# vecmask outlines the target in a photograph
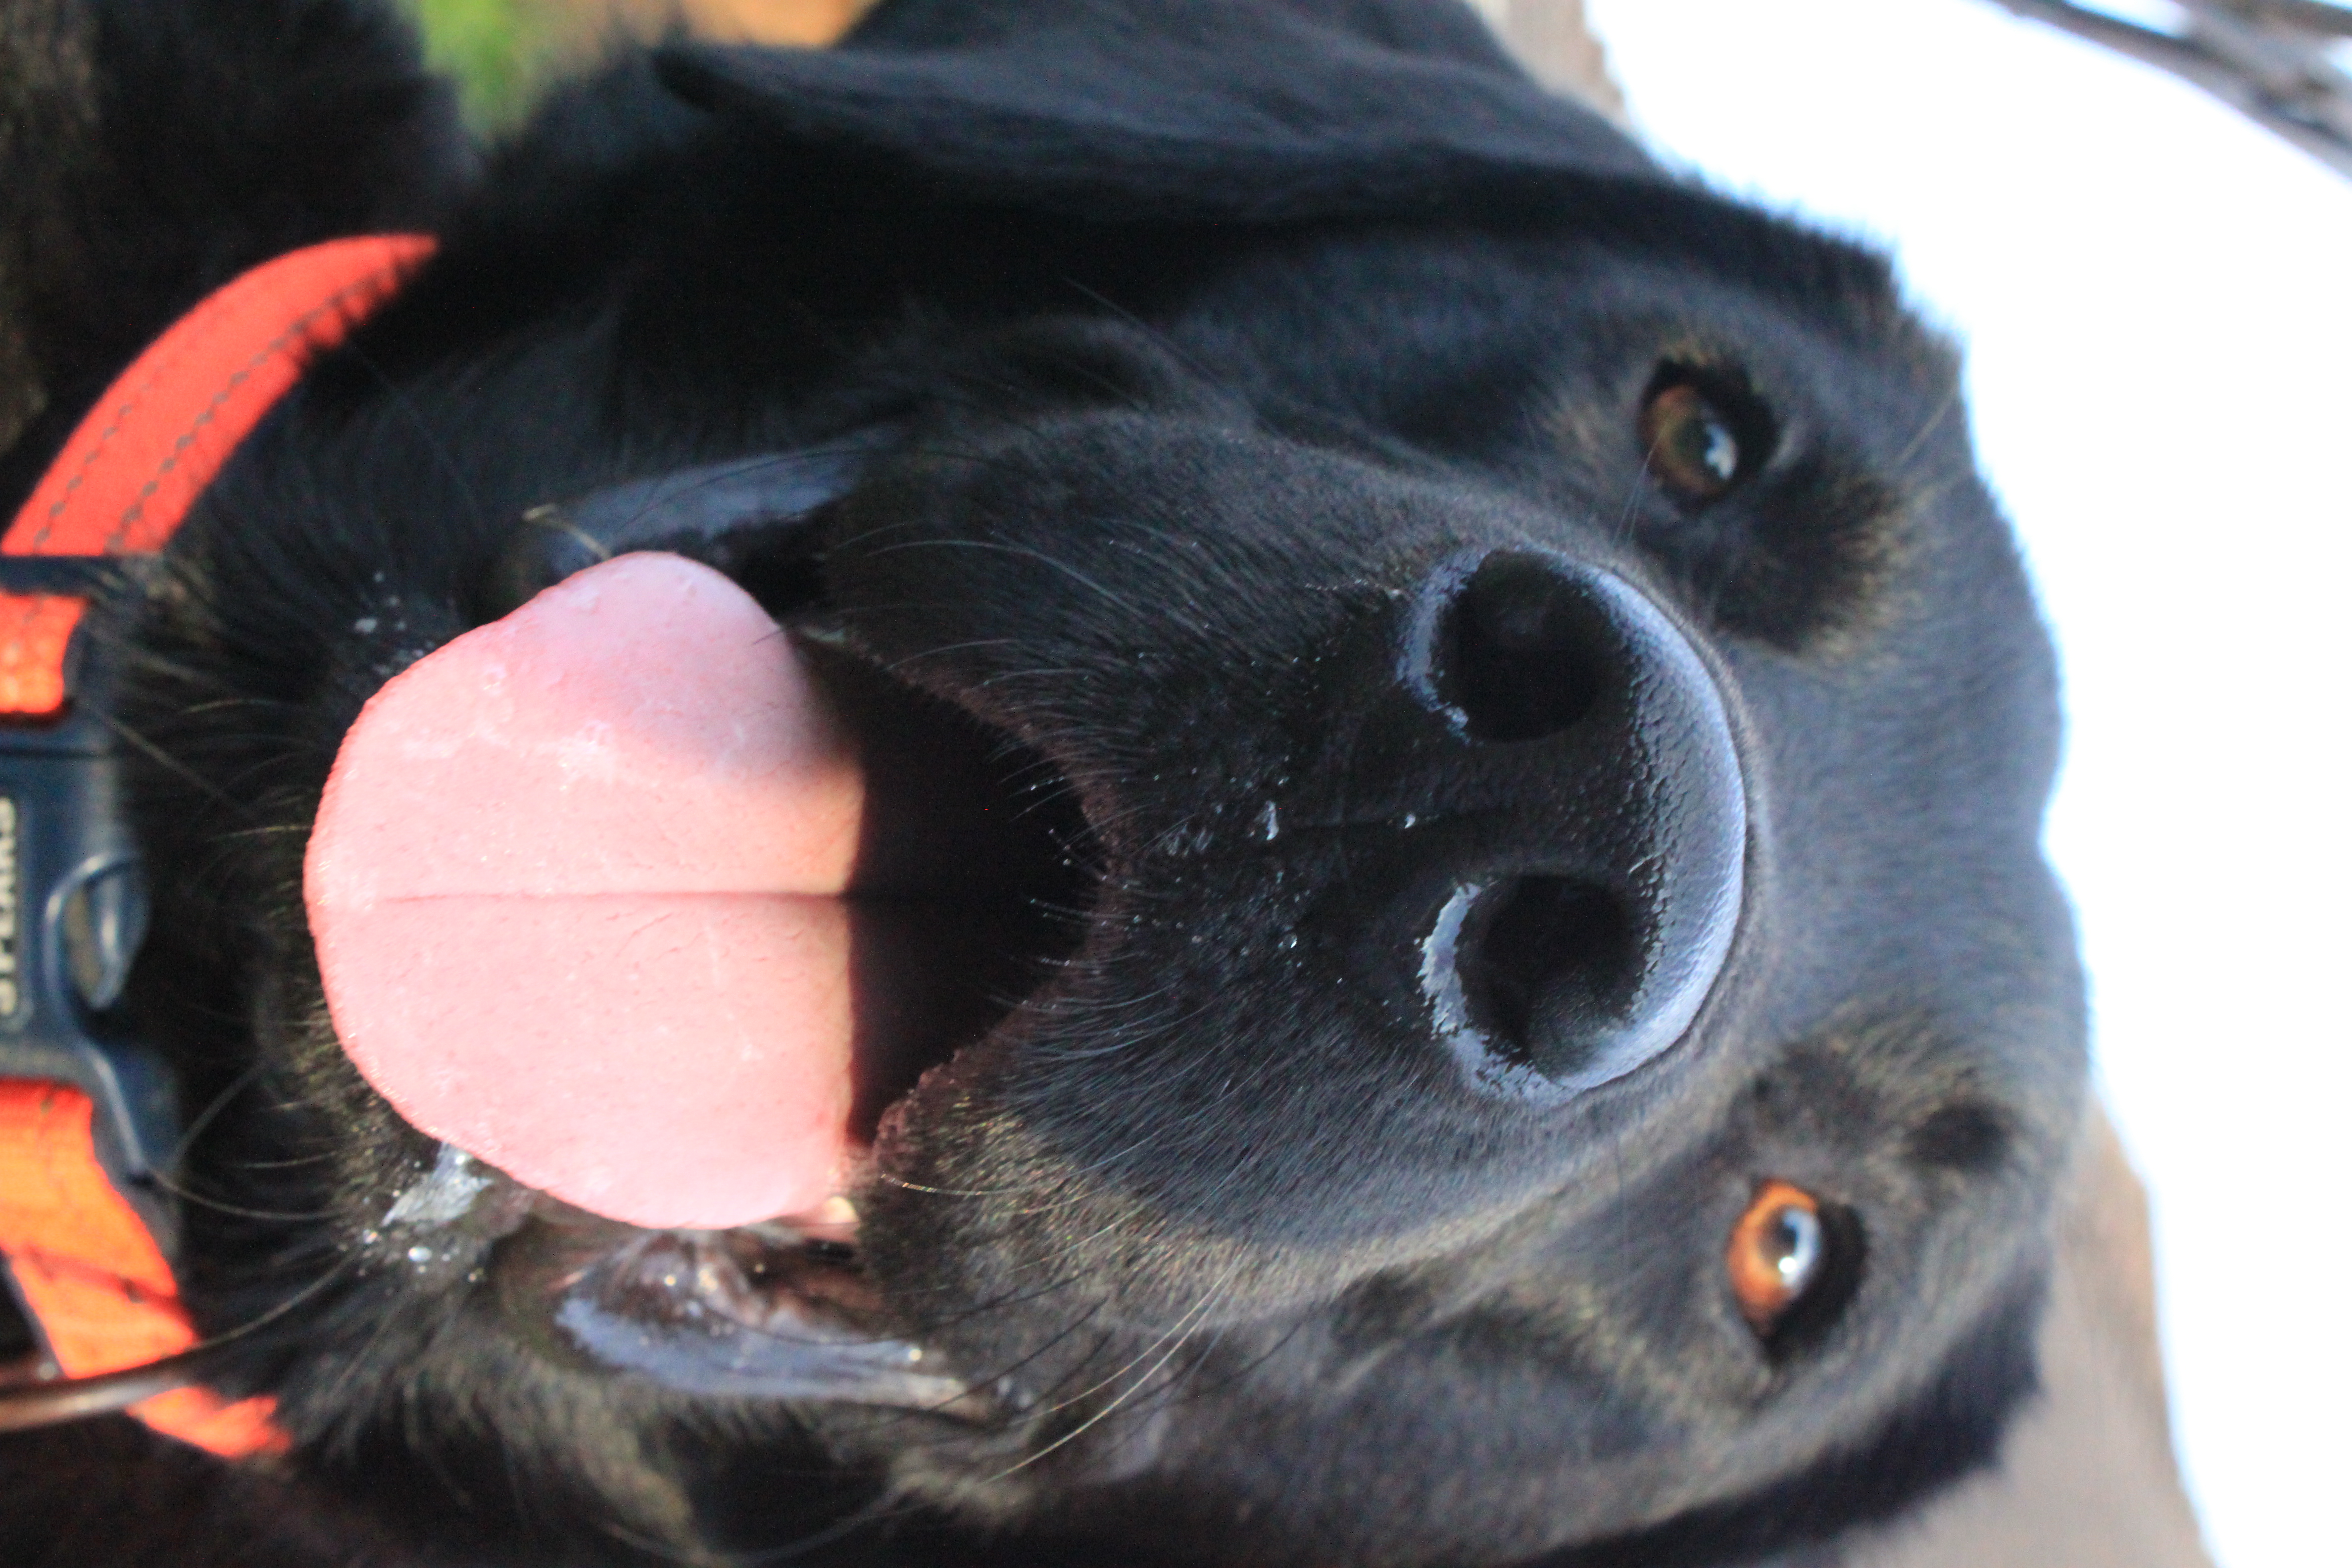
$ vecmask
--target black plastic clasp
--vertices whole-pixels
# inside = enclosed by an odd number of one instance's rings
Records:
[[[156,1180],[177,1149],[177,1110],[171,1076],[160,1055],[131,1037],[119,1005],[148,922],[148,897],[138,852],[124,818],[114,736],[104,720],[112,681],[89,637],[78,630],[67,659],[68,706],[53,720],[0,721],[0,1078],[60,1080],[82,1089],[92,1100],[98,1154],[114,1185],[137,1205],[169,1251],[172,1208]],[[102,591],[127,563],[120,559],[0,556],[0,591],[25,594],[91,594]]]

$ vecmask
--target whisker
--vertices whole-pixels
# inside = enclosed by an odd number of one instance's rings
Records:
[[[1071,564],[1031,546],[1012,544],[1001,541],[961,539],[932,539],[911,541],[880,547],[870,553],[882,554],[921,549],[967,549],[996,552],[1034,560],[1060,573],[1131,614],[1143,615],[1139,607]]]
[[[1103,1422],[1150,1384],[1150,1380],[1187,1346],[1194,1332],[1223,1296],[1238,1268],[1236,1264],[1216,1286],[1212,1287],[1179,1321],[1183,1325],[1158,1360],[1141,1373],[1128,1389],[1068,1431],[990,1479],[992,1482],[1001,1480],[1041,1460]]]

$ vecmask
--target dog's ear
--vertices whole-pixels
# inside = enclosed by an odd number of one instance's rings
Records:
[[[664,75],[683,96],[804,146],[890,164],[967,195],[1095,218],[1175,221],[1276,221],[1390,214],[1538,193],[1566,174],[1659,178],[1642,150],[1593,112],[1537,86],[1459,0],[887,0],[835,50],[776,52],[686,45],[667,52]]]
[[[425,71],[413,31],[386,0],[0,0],[0,503],[19,495],[107,380],[181,311],[238,271],[287,249],[339,235],[427,226],[463,177],[470,152],[446,89]]]

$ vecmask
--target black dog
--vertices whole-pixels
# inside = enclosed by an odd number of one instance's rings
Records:
[[[294,245],[372,229],[436,230],[440,255],[245,445],[141,591],[107,612],[155,920],[131,995],[198,1131],[183,1163],[183,1283],[231,1394],[274,1393],[291,1456],[229,1468],[115,1420],[8,1439],[3,1554],[10,1563],[205,1564],[978,1563],[1736,1564],[1825,1549],[1984,1463],[2031,1388],[2051,1194],[2082,1114],[2081,990],[2064,908],[2036,846],[2056,738],[2053,666],[2010,538],[1972,468],[1951,349],[1905,313],[1883,259],[1706,195],[1518,73],[1469,13],[1442,0],[889,0],[839,50],[795,55],[678,45],[573,88],[478,168],[396,24],[362,0],[15,0],[5,27],[0,415],[21,427],[0,476],[13,508],[111,374],[211,286]],[[299,893],[304,837],[342,732],[383,680],[564,569],[527,512],[552,503],[609,546],[655,542],[718,562],[817,650],[866,749],[880,813],[859,964],[868,998],[862,1110],[878,1138],[855,1237],[629,1233],[493,1190],[463,1210],[411,1204],[437,1152],[361,1083],[328,1028]],[[621,1348],[566,1331],[583,1302],[626,1330]]]

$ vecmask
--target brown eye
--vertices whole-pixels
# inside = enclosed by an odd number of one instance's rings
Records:
[[[1742,1314],[1759,1336],[1769,1336],[1827,1272],[1831,1242],[1821,1205],[1812,1195],[1784,1181],[1764,1182],[1733,1228],[1726,1259],[1730,1285]]]
[[[1653,394],[1641,413],[1640,432],[1646,465],[1661,484],[1678,499],[1691,504],[1706,503],[1728,491],[1758,454],[1744,453],[1737,422],[1695,383],[1681,381],[1665,384]]]

